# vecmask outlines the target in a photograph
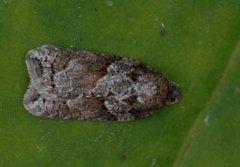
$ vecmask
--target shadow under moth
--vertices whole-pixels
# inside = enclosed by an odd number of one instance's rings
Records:
[[[96,53],[82,50],[78,50],[63,48],[51,45],[44,45],[40,47],[29,51],[26,57],[26,62],[30,79],[30,84],[23,100],[24,107],[32,114],[40,117],[64,119],[91,120],[105,120],[128,121],[149,116],[158,109],[168,104],[176,102],[181,96],[181,92],[178,85],[168,80],[161,74],[150,67],[137,61],[123,57],[101,53]]]

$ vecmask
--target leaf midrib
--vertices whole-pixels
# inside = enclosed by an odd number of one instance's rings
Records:
[[[238,41],[236,46],[226,65],[221,78],[215,88],[206,104],[206,105],[200,112],[193,123],[193,125],[187,134],[184,140],[183,141],[182,145],[177,154],[175,159],[172,164],[173,164],[172,167],[181,167],[184,159],[187,155],[192,144],[193,140],[196,136],[199,129],[204,125],[203,122],[203,121],[206,117],[212,111],[211,108],[215,106],[216,103],[221,92],[221,88],[227,80],[228,75],[230,74],[233,67],[233,64],[237,62],[238,59],[240,59],[240,41]]]

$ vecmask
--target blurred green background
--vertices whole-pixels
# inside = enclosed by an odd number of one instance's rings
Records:
[[[0,166],[26,167],[67,166],[71,167],[75,166],[92,167],[98,166],[135,167],[211,167],[240,166],[240,63],[240,0],[234,0],[204,0],[200,1],[190,0],[179,1],[175,0],[75,0],[68,1],[61,0],[0,0]],[[163,108],[152,116],[147,118],[130,122],[121,122],[67,121],[42,119],[27,113],[22,104],[23,96],[27,88],[29,80],[25,63],[25,56],[27,51],[43,44],[52,44],[64,47],[70,47],[94,51],[117,54],[136,59],[152,66],[167,77],[180,85],[184,93],[184,98],[176,104]]]

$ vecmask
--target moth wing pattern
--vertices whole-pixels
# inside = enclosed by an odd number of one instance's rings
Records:
[[[40,47],[29,51],[26,57],[26,62],[30,78],[30,86],[25,94],[23,103],[25,108],[32,114],[40,117],[64,119],[91,120],[106,120],[127,121],[148,116],[161,107],[176,101],[181,97],[181,92],[178,85],[166,79],[163,75],[152,69],[152,68],[137,61],[123,57],[101,53],[97,53],[88,51],[63,48],[52,45],[44,45]]]

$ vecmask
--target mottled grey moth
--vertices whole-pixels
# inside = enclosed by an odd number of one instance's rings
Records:
[[[148,116],[158,109],[170,103],[176,102],[181,96],[181,92],[178,85],[166,79],[163,75],[146,65],[134,60],[118,56],[92,52],[81,50],[76,50],[58,47],[50,45],[44,45],[40,47],[29,51],[26,57],[26,62],[30,78],[30,85],[24,97],[24,107],[32,114],[41,117],[64,119],[91,120],[108,120],[127,121]]]

